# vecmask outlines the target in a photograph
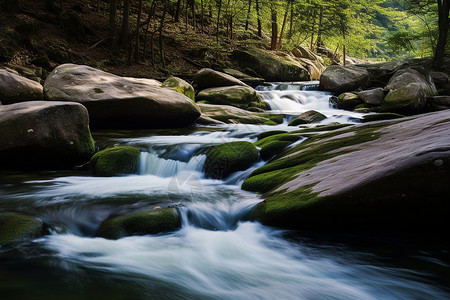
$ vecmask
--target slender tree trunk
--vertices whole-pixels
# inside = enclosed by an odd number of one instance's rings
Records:
[[[186,32],[188,32],[188,14],[189,6],[188,4],[189,0],[186,0],[185,3],[185,22]]]
[[[277,18],[277,11],[275,6],[272,2],[271,7],[271,17],[272,29],[271,46],[271,50],[276,50],[277,48],[278,27]]]
[[[438,18],[439,34],[434,57],[433,62],[433,66],[438,68],[441,67],[443,62],[446,48],[448,32],[449,31],[450,23],[449,15],[450,9],[450,0],[437,0],[438,6],[438,12],[439,16]]]
[[[290,5],[291,3],[290,10],[290,16],[289,33],[289,41],[292,38],[293,34],[293,29],[294,15],[293,0],[290,0]]]
[[[220,23],[220,17],[222,4],[222,0],[219,0],[218,6],[217,21],[217,26],[216,37],[216,41],[217,45],[219,43]]]
[[[166,16],[167,8],[167,0],[163,0],[164,7],[163,9],[163,13],[161,19],[159,31],[159,41],[160,55],[160,59],[162,64],[164,68],[166,67],[164,55],[163,42],[163,33],[164,21]]]
[[[140,40],[140,28],[141,18],[142,12],[143,0],[139,0],[138,11],[137,21],[136,28],[135,50],[135,62],[139,63]]]
[[[121,30],[119,38],[119,45],[123,46],[127,46],[128,42],[129,34],[129,8],[130,0],[124,0],[123,10],[122,19],[122,23]]]
[[[317,33],[316,46],[321,46],[322,44],[322,40],[323,22],[323,8],[321,5],[319,15],[319,21]]]
[[[181,4],[182,0],[177,0],[175,15],[175,22],[178,23],[179,21],[180,14]]]
[[[192,15],[192,20],[194,31],[196,28],[196,23],[195,6],[195,0],[190,0],[190,3]]]
[[[287,5],[284,16],[282,26],[279,37],[277,45],[277,48],[278,50],[281,49],[282,39],[284,32],[287,19],[287,18],[289,11],[289,2],[287,2]]]
[[[144,37],[144,41],[143,52],[144,57],[148,56],[147,55],[147,48],[148,34],[150,27],[151,20],[155,12],[157,0],[152,0],[148,17],[146,23],[146,29]],[[153,34],[152,37],[153,39]]]
[[[248,31],[249,23],[250,16],[251,10],[252,0],[249,0],[248,3],[248,7],[246,20],[245,27],[245,31]]]
[[[117,0],[110,0],[109,11],[109,24],[108,33],[112,49],[116,49],[117,47],[117,36],[116,38],[117,32],[117,26],[116,22],[117,12]]]
[[[261,0],[256,0],[256,5],[257,19],[258,35],[261,39],[262,37],[262,28],[260,12],[259,5],[259,1]]]
[[[201,32],[203,35],[204,31],[204,4],[203,0],[201,0]]]

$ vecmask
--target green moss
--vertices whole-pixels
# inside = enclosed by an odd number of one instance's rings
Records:
[[[285,133],[287,132],[285,131],[278,130],[274,131],[268,131],[260,133],[257,137],[258,140],[260,140],[266,137],[268,137],[274,135]]]
[[[301,135],[294,133],[283,133],[279,134],[271,135],[262,139],[261,139],[254,143],[257,147],[263,148],[264,147],[268,144],[273,141],[283,141],[294,142],[300,139]]]
[[[14,213],[0,213],[0,242],[8,242],[20,240],[30,239],[37,238],[43,235],[43,225],[42,221],[26,216],[21,215]]]
[[[97,235],[105,238],[116,239],[127,236],[136,235],[158,234],[158,233],[174,231],[181,227],[181,220],[177,210],[174,208],[166,208],[164,209],[153,209],[140,212],[125,216],[109,219],[103,222],[98,231]]]
[[[279,114],[269,114],[269,119],[278,124],[284,123],[283,122],[283,115]]]
[[[293,142],[287,141],[271,141],[262,148],[260,152],[261,158],[264,160],[268,160],[274,156],[279,153],[285,148]]]
[[[104,93],[104,91],[102,89],[98,88],[94,88],[94,92],[97,93]]]
[[[128,146],[118,146],[101,151],[95,154],[91,159],[91,163],[93,166],[94,174],[100,176],[115,176],[121,174],[132,174],[138,172],[138,166],[140,155],[140,150],[134,147]]]
[[[239,142],[232,142],[219,145],[212,148],[207,155],[207,158],[205,162],[205,175],[208,177],[221,179],[225,178],[232,173],[236,171],[245,170],[253,164],[258,161],[259,155],[257,148],[250,142],[241,141]]]
[[[66,68],[68,69],[64,69],[61,73],[69,72],[73,70],[75,68]]]
[[[300,117],[296,117],[296,118],[289,122],[288,126],[296,126],[304,124],[307,124],[308,122],[302,118]]]

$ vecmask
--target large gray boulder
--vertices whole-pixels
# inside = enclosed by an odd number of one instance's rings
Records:
[[[390,91],[385,97],[383,101],[381,106],[380,111],[391,112],[414,113],[419,113],[424,111],[427,105],[427,95],[425,91],[421,85],[417,83],[411,83],[409,84]]]
[[[429,96],[433,96],[438,94],[437,90],[433,80],[431,76],[425,69],[418,67],[402,69],[395,73],[384,88],[386,91],[390,91],[398,89],[406,86],[410,84],[416,84],[420,86],[425,92]]]
[[[69,167],[89,161],[94,152],[94,143],[89,128],[89,120],[88,113],[85,107],[77,103],[38,101],[29,101],[20,103],[0,106],[0,167],[7,167],[45,168],[50,167]]]
[[[241,69],[251,69],[267,81],[295,81],[310,80],[310,75],[307,69],[300,63],[289,57],[282,57],[269,53],[265,52],[262,50],[254,48],[245,48],[243,49],[235,50],[232,54],[232,59],[238,64]]]
[[[187,126],[193,123],[200,115],[200,110],[191,99],[175,91],[157,86],[154,81],[147,79],[121,77],[88,66],[71,64],[57,66],[47,78],[44,84],[46,99],[54,101],[69,101],[81,103],[88,109],[92,128],[167,128]]]
[[[369,86],[374,87],[384,87],[389,81],[394,74],[401,69],[408,67],[408,62],[395,61],[380,63],[372,64],[359,64],[356,66],[365,68],[369,72],[370,81]]]
[[[230,105],[242,108],[253,107],[264,107],[260,97],[253,88],[246,86],[241,86],[237,86],[219,87],[205,89],[198,93],[197,97],[197,101],[206,101],[212,104],[217,104]]]
[[[44,100],[43,86],[37,82],[13,73],[3,69],[0,69],[0,101],[4,104],[9,104],[26,101],[40,100]]]
[[[250,124],[271,125],[275,125],[283,122],[283,116],[278,114],[273,114],[253,112],[232,106],[226,105],[220,105],[206,104],[200,103],[199,106],[201,108],[202,114],[201,124],[217,124],[217,122],[231,124]]]
[[[361,88],[363,89],[368,86],[369,82],[369,74],[365,68],[354,66],[344,66],[332,65],[325,70],[322,74],[320,78],[320,82],[319,89],[331,92],[337,94],[345,92],[357,90]]]
[[[262,192],[265,200],[255,208],[253,216],[265,224],[292,228],[332,230],[344,227],[350,230],[370,229],[391,232],[396,229],[416,231],[421,230],[441,230],[450,224],[450,208],[448,200],[450,189],[448,182],[450,175],[450,122],[446,110],[412,117],[361,125],[355,125],[335,130],[324,135],[319,133],[311,135],[311,130],[304,130],[311,137],[302,143],[293,147],[271,162],[255,171],[242,185],[243,189]],[[301,134],[301,130],[291,134]]]
[[[203,68],[196,73],[193,78],[193,83],[196,89],[200,90],[217,87],[223,87],[239,85],[240,86],[248,86],[244,82],[228,74],[211,69],[207,68]]]
[[[375,89],[365,90],[358,93],[358,97],[362,99],[364,103],[369,104],[367,105],[377,106],[381,105],[382,102],[385,96],[384,92],[382,88],[373,88]]]

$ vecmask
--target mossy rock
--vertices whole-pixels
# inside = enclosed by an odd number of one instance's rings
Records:
[[[266,106],[261,103],[261,98],[254,89],[246,86],[232,86],[212,88],[205,89],[198,93],[197,100],[201,101],[204,100],[210,102],[208,103],[217,104],[230,105],[242,108],[252,107],[257,107],[261,108]]]
[[[112,176],[127,174],[133,174],[138,171],[138,167],[140,156],[140,150],[137,148],[129,146],[118,146],[116,147],[110,148],[97,153],[92,157],[90,162],[93,167],[94,174],[98,176],[103,176],[107,177]]]
[[[363,121],[366,122],[378,121],[385,120],[390,120],[394,119],[403,118],[404,116],[399,114],[393,113],[375,113],[377,114],[372,114],[363,116]]]
[[[189,83],[182,79],[177,77],[172,76],[162,83],[161,87],[169,88],[170,89],[180,93],[188,97],[194,101],[195,101],[195,91],[193,87]]]
[[[42,236],[44,232],[43,227],[43,222],[37,219],[30,217],[14,213],[6,212],[4,213],[0,213],[0,242],[7,242],[24,240],[37,238]]]
[[[151,209],[124,216],[114,217],[103,222],[98,230],[97,235],[98,236],[110,239],[117,239],[128,236],[137,235],[144,235],[175,231],[181,227],[181,218],[176,208],[165,208],[163,209]]]
[[[262,159],[267,160],[273,157],[279,153],[289,145],[299,140],[301,137],[300,135],[293,133],[294,134],[288,133],[277,134],[268,136],[256,142],[254,145],[261,148],[260,153]]]
[[[315,123],[319,122],[327,118],[327,117],[319,112],[312,110],[300,114],[297,118],[296,118],[291,121],[288,125],[289,126],[295,126],[304,124]]]
[[[359,96],[353,93],[344,93],[340,95],[339,96],[338,98],[341,104],[343,109],[350,110],[352,110],[357,106],[363,103],[362,99],[358,97]]]
[[[259,158],[259,154],[257,148],[252,143],[244,141],[237,142],[232,142],[214,146],[208,153],[204,168],[206,177],[220,179],[224,179],[232,173],[238,171],[245,170],[253,164],[257,162]]]
[[[270,136],[275,135],[286,133],[288,132],[280,130],[279,130],[276,130],[272,131],[268,131],[260,133],[257,137],[258,140],[260,140]]]

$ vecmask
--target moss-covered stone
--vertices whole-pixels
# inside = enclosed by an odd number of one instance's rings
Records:
[[[278,124],[272,120],[278,121],[282,119],[282,115],[278,115],[263,113],[253,112],[232,106],[224,105],[215,105],[204,103],[200,105],[198,101],[197,104],[201,109],[202,113],[208,117],[218,121],[226,123],[253,124],[275,125]]]
[[[4,213],[0,213],[0,242],[7,242],[30,239],[41,237],[43,234],[43,224],[40,220],[30,217],[14,213],[6,212]]]
[[[260,154],[262,159],[264,160],[268,160],[275,156],[275,155],[279,153],[289,145],[293,142],[287,141],[272,141],[268,143],[262,148],[261,149]]]
[[[232,142],[214,146],[208,153],[204,168],[206,176],[211,178],[222,179],[234,172],[244,170],[246,169],[258,161],[259,155],[257,148],[252,143],[243,141]]]
[[[297,118],[296,118],[291,121],[288,125],[289,126],[296,126],[304,124],[312,123],[316,123],[326,119],[326,116],[322,114],[319,112],[312,110],[300,114]]]
[[[219,104],[230,105],[242,108],[253,107],[266,107],[261,103],[261,98],[254,89],[246,86],[237,86],[219,87],[206,89],[201,91],[197,96],[197,100],[201,101],[203,100],[213,104]]]
[[[273,131],[267,131],[260,133],[257,137],[258,140],[260,140],[270,136],[284,133],[288,133],[286,131],[280,130],[275,130]]]
[[[161,209],[151,209],[124,216],[115,217],[107,220],[102,223],[97,233],[98,236],[110,239],[118,239],[126,236],[155,234],[174,231],[181,227],[181,219],[178,212],[175,208],[167,208]]]
[[[161,86],[178,92],[188,97],[194,101],[195,101],[195,91],[193,87],[189,83],[182,79],[177,77],[172,76],[167,79],[167,80],[163,82]]]
[[[395,90],[391,90],[386,96],[383,101],[381,106],[380,111],[385,112],[398,112],[417,113],[422,111],[426,108],[427,100],[427,96],[425,91],[418,83],[412,83],[405,86],[403,86]]]
[[[111,148],[98,152],[91,159],[91,163],[93,167],[94,174],[98,176],[113,176],[125,174],[132,174],[138,172],[138,166],[140,155],[140,150],[137,148],[129,146],[119,146]]]
[[[393,113],[375,113],[377,114],[372,114],[363,116],[363,121],[366,122],[379,121],[383,120],[387,120],[396,119],[404,117],[404,116],[399,114]]]
[[[340,94],[338,98],[341,104],[343,109],[349,110],[353,110],[356,106],[361,104],[363,103],[362,99],[358,97],[359,96],[353,93],[347,93]]]

